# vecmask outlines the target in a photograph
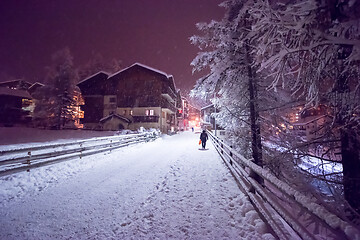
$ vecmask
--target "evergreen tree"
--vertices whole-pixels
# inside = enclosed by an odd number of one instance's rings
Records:
[[[47,77],[47,85],[38,89],[34,96],[36,100],[36,106],[34,112],[34,120],[36,125],[57,129],[64,127],[66,123],[73,122],[77,116],[74,113],[74,108],[76,104],[75,97],[75,92],[76,88],[75,84],[78,80],[78,76],[73,66],[73,59],[69,49],[65,48],[57,52],[52,56],[53,64],[49,69]]]

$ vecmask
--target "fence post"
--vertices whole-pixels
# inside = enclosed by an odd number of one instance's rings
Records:
[[[28,158],[26,162],[26,164],[30,165],[31,163],[31,151],[28,151]],[[29,170],[31,169],[27,169],[27,172],[31,171]]]

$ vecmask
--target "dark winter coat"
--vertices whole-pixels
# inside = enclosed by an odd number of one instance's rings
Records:
[[[200,136],[200,138],[202,142],[206,142],[208,140],[208,136],[206,132],[204,131],[203,131]]]

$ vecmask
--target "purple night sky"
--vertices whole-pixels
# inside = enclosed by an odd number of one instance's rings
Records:
[[[12,76],[12,78],[23,78],[29,82],[42,81],[45,71],[45,67],[51,65],[51,54],[67,46],[72,52],[76,66],[84,64],[97,54],[101,54],[106,59],[110,60],[114,58],[122,60],[122,67],[127,67],[135,62],[139,62],[158,69],[174,76],[177,87],[181,89],[191,89],[199,75],[192,76],[190,63],[199,50],[189,42],[189,37],[199,33],[194,25],[199,22],[208,22],[213,19],[220,20],[224,14],[224,9],[217,5],[224,0],[102,0],[1,0],[0,5],[0,77],[0,81],[6,81],[5,76]]]

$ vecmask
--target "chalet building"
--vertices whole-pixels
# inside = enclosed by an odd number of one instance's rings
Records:
[[[189,114],[189,108],[188,110],[189,105],[188,101],[186,98],[182,97],[181,96],[180,100],[182,103],[181,107],[178,111],[178,127],[181,131],[188,130],[189,126],[189,118],[188,120]]]
[[[113,74],[111,74],[101,71],[85,79],[78,84],[85,102],[81,109],[85,112],[82,121],[84,128],[110,130],[118,130],[125,129],[136,130],[142,127],[159,129],[165,133],[177,130],[177,113],[181,105],[179,94],[176,90],[173,77],[163,72],[144,65],[139,63],[135,63],[129,67]]]
[[[0,82],[0,123],[4,126],[11,126],[21,124],[26,124],[30,123],[31,119],[31,114],[32,98],[27,90],[32,84],[26,81],[22,80],[13,80],[13,81]]]

